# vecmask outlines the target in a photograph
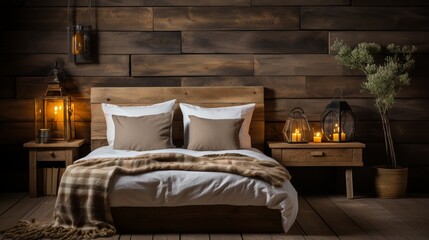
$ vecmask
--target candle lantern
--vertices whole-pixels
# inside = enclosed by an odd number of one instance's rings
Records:
[[[340,101],[335,99],[326,106],[324,113],[321,116],[321,127],[324,138],[326,141],[339,142],[344,142],[349,141],[353,139],[355,134],[355,115],[346,101]]]
[[[302,108],[296,107],[298,108],[293,108],[290,112],[288,119],[286,121],[283,131],[284,140],[287,142],[292,143],[305,143],[309,142],[310,138],[310,127],[307,119]]]
[[[64,72],[58,67],[56,63],[54,68],[51,72],[54,76],[54,80],[49,83],[44,96],[40,97],[34,99],[35,115],[35,138],[37,142],[42,143],[49,141],[67,141],[74,138],[74,125],[73,104],[70,96],[64,96],[59,80]]]

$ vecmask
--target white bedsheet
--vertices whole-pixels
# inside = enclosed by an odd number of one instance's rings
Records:
[[[113,179],[109,195],[110,201],[112,207],[128,206],[135,207],[174,206],[197,205],[215,205],[266,206],[272,209],[278,209],[281,211],[283,228],[286,233],[295,221],[298,210],[297,192],[289,181],[285,182],[282,187],[276,188],[263,181],[228,173],[212,172],[206,172],[170,171],[159,171],[136,175],[126,176],[118,176]],[[238,153],[267,161],[276,161],[255,149],[238,150],[216,151],[196,151],[179,148],[174,148],[141,152],[133,151],[115,150],[110,146],[105,146],[95,150],[85,157],[77,161],[80,161],[103,157],[129,157],[147,153],[170,152],[181,153],[196,156],[200,156],[208,154]]]

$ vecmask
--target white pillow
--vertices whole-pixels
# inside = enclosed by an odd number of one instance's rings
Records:
[[[251,148],[251,138],[249,134],[249,130],[253,112],[255,107],[255,103],[249,104],[236,106],[226,107],[210,108],[206,108],[194,105],[184,103],[180,103],[180,108],[182,112],[183,116],[184,134],[184,147],[186,148],[189,142],[189,128],[190,120],[189,115],[193,115],[197,117],[209,119],[234,119],[243,118],[244,120],[241,128],[239,134],[240,148]]]
[[[156,104],[145,106],[119,106],[111,104],[102,103],[102,109],[105,116],[107,129],[106,132],[107,139],[109,146],[113,146],[115,135],[115,128],[112,116],[113,115],[132,117],[137,117],[157,114],[169,112],[173,111],[176,100],[177,99],[173,99],[168,101]]]

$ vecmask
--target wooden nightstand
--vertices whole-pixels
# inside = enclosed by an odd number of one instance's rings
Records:
[[[347,198],[351,199],[354,197],[353,188],[353,180],[352,167],[363,166],[362,155],[362,149],[365,148],[365,144],[357,142],[333,143],[295,143],[291,144],[283,142],[269,142],[268,144],[272,152],[272,157],[287,167],[293,167],[297,166],[301,167],[316,166],[339,167],[346,167],[345,173]]]
[[[64,161],[66,167],[71,164],[78,156],[78,148],[86,141],[83,139],[77,139],[66,142],[44,143],[38,143],[33,140],[24,144],[24,147],[29,148],[29,189],[31,197],[36,197],[38,192],[37,185],[37,162],[48,161],[46,162]]]

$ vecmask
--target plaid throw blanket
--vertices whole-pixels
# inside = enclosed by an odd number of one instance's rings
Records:
[[[108,200],[108,188],[113,175],[120,174],[137,174],[159,170],[175,170],[198,171],[227,172],[260,179],[276,186],[281,186],[285,180],[291,179],[288,171],[278,163],[269,161],[263,161],[250,157],[238,154],[207,155],[200,157],[195,157],[183,154],[172,153],[143,154],[137,157],[121,158],[103,158],[77,162],[67,168],[61,180],[54,212],[54,223],[50,225],[45,225],[23,221],[18,225],[2,234],[0,238],[25,239],[55,238],[66,239],[89,239],[112,236],[116,233]]]

